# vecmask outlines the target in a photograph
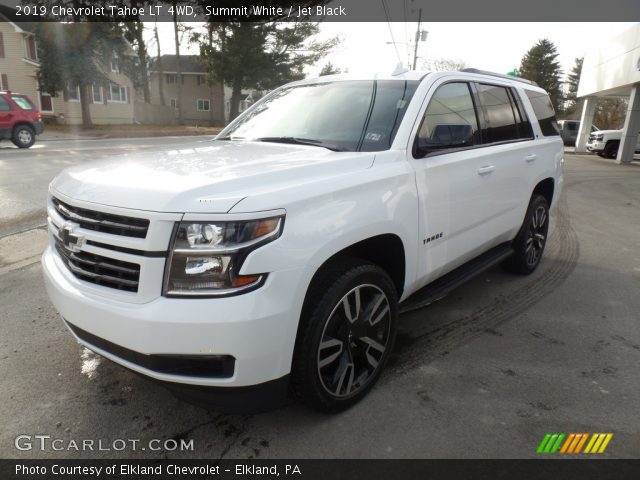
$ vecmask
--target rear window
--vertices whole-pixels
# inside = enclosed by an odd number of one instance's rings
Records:
[[[560,135],[560,130],[556,119],[554,110],[550,99],[547,93],[528,90],[525,91],[532,105],[535,114],[538,120],[543,136],[555,136]]]
[[[25,97],[21,96],[12,96],[11,99],[23,110],[34,110],[34,108],[30,101]]]

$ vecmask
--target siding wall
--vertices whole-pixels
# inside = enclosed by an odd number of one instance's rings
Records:
[[[191,124],[209,124],[211,120],[211,114],[213,114],[213,121],[215,125],[224,125],[224,112],[222,88],[220,84],[213,84],[213,101],[210,107],[212,111],[197,111],[197,99],[209,100],[211,95],[210,87],[206,83],[198,86],[197,81],[198,74],[183,74],[185,78],[182,87],[182,110],[183,122]],[[156,104],[160,104],[159,82],[159,74],[152,72],[150,75],[151,103]],[[177,86],[175,83],[169,84],[166,81],[166,73],[163,85],[164,97],[167,105],[170,105],[170,98],[177,98]]]
[[[24,33],[17,33],[14,28],[10,23],[0,20],[0,32],[2,36],[4,47],[4,57],[0,59],[0,75],[6,75],[9,90],[25,94],[39,107],[38,89],[36,76],[38,67],[24,60],[26,56],[24,37]]]

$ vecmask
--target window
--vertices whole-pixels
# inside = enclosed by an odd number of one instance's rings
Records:
[[[203,75],[197,75],[196,79],[198,87],[199,86],[203,85],[206,83],[205,80],[205,76]]]
[[[526,94],[530,101],[544,136],[556,136],[560,134],[559,127],[557,123],[553,106],[549,97],[546,93],[527,89]]]
[[[40,100],[41,110],[44,112],[53,112],[53,104],[51,95],[47,93],[41,92],[40,93]]]
[[[485,117],[485,125],[482,136],[483,143],[492,143],[509,141],[518,139],[518,133],[515,116],[507,88],[498,86],[483,84],[477,84],[478,97],[484,111]]]
[[[566,130],[573,132],[577,132],[578,130],[578,123],[574,122],[566,122]]]
[[[92,85],[92,96],[93,102],[94,104],[98,104],[103,103],[102,91],[102,87],[96,84]]]
[[[115,58],[111,60],[110,64],[111,72],[116,73],[120,73],[120,67],[119,62],[117,58]]]
[[[35,36],[31,35],[30,35],[25,38],[26,50],[26,58],[33,60],[37,60],[38,58],[37,53],[37,49],[36,45]]]
[[[512,102],[514,106],[514,111],[516,118],[519,139],[533,139],[533,130],[523,105],[519,94],[515,88],[511,87],[510,90]]]
[[[176,98],[171,98],[170,100],[170,104],[171,108],[176,109],[178,109],[178,102]]]
[[[68,86],[67,89],[67,95],[68,101],[80,101],[80,89],[78,85],[74,86],[76,87]]]
[[[177,78],[178,78],[177,74],[167,74],[165,75],[166,83],[169,84],[176,84],[177,82]],[[181,83],[184,84],[184,75],[181,75]]]
[[[5,58],[5,52],[4,45],[3,34],[4,33],[0,32],[0,58]]]
[[[10,111],[11,109],[11,107],[7,100],[4,97],[0,96],[0,111]]]
[[[127,103],[127,86],[122,86],[115,84],[110,84],[109,88],[107,91],[107,101],[112,102]]]
[[[16,103],[20,109],[25,110],[34,110],[33,106],[27,98],[23,96],[18,96],[12,95],[11,98],[14,103]]]
[[[393,141],[393,134],[396,123],[401,123],[405,105],[402,98],[408,98],[408,93],[416,88],[417,82],[397,79],[388,81],[374,80],[332,81],[292,86],[281,89],[266,97],[252,115],[241,117],[232,127],[225,130],[225,136],[252,139],[258,138],[276,142],[292,137],[304,138],[331,149],[349,151],[384,151]],[[397,82],[395,86],[388,86],[386,82]],[[387,122],[382,125],[374,125],[378,121]],[[376,119],[371,118],[375,110]]]
[[[198,99],[197,102],[197,110],[200,111],[209,111],[210,109],[210,101],[207,99]]]
[[[420,127],[414,151],[414,156],[423,156],[430,153],[444,150],[464,148],[475,145],[479,143],[479,133],[477,116],[468,83],[462,82],[455,82],[443,85],[435,92],[430,101]]]

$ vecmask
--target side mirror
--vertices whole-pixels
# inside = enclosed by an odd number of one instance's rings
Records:
[[[423,156],[434,151],[445,149],[459,148],[473,145],[473,131],[471,125],[465,124],[439,124],[434,127],[430,137],[425,137],[417,136],[416,153]]]

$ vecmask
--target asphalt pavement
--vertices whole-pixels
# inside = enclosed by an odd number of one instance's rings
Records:
[[[17,149],[9,141],[0,142],[0,237],[45,224],[46,217],[45,208],[48,184],[64,168],[115,155],[127,156],[139,152],[191,147],[210,141],[214,136],[191,136],[106,139],[84,139],[71,136],[67,138],[53,138],[40,140],[29,149]]]
[[[602,458],[638,458],[640,454],[640,418],[638,414],[640,347],[640,228],[640,164],[622,165],[593,156],[567,155],[565,192],[541,268],[529,277],[512,276],[495,267],[431,306],[401,317],[397,349],[379,384],[364,401],[340,415],[322,415],[295,403],[270,413],[248,416],[227,415],[184,404],[158,385],[94,355],[75,343],[46,297],[37,256],[47,237],[41,229],[0,239],[0,449],[2,458],[359,458],[534,458],[542,437],[549,432],[613,432],[613,438]],[[69,451],[67,442],[87,439],[110,446],[115,439],[138,439],[140,450]],[[42,434],[63,440],[61,451],[17,450],[13,442],[20,435]],[[146,449],[151,440],[193,440],[193,450]],[[32,173],[48,161],[60,168],[67,160],[44,155],[24,164]],[[86,160],[78,147],[70,162]],[[53,168],[36,183],[45,186],[45,176],[54,174]],[[19,183],[31,182],[26,170]]]

